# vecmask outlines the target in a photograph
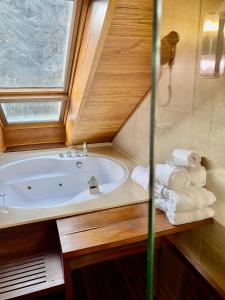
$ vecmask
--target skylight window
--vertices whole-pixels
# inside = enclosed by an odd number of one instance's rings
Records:
[[[46,100],[38,102],[29,102],[1,103],[1,107],[3,111],[6,123],[11,124],[25,123],[44,122],[48,122],[59,121],[61,113],[62,106],[62,102],[57,100],[58,101],[44,101]]]
[[[71,37],[73,18],[76,6],[76,0],[5,0],[0,2],[0,89],[25,88],[58,88],[63,90],[65,87],[66,78],[68,74],[67,70],[70,52]],[[12,109],[12,103],[8,106]]]

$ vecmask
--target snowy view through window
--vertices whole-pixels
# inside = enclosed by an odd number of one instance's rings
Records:
[[[65,0],[0,0],[0,88],[43,88],[56,87],[63,88],[64,82],[69,37],[72,17],[73,1]]]
[[[31,102],[9,103],[2,103],[2,107],[6,118],[8,123],[15,123],[36,122],[55,121],[59,121],[59,120],[61,105],[61,101],[45,101],[41,102]]]

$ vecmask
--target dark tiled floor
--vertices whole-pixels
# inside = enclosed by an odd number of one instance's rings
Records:
[[[123,258],[94,265],[77,270],[73,272],[73,276],[75,296],[74,299],[79,300],[146,300],[145,290],[146,290],[146,254],[138,254],[136,255],[128,256]],[[41,298],[40,300],[64,300],[64,294],[57,294]]]
[[[96,299],[101,300],[105,299],[110,300],[146,300],[145,291],[146,287],[145,283],[146,279],[146,274],[145,270],[146,266],[146,258],[144,254],[139,254],[134,256],[130,256],[123,258],[83,268],[75,272],[74,273],[74,284],[78,284],[76,290],[79,299],[96,300]]]

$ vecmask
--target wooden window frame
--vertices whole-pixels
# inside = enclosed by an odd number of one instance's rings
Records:
[[[79,26],[82,10],[83,3],[87,0],[77,0],[77,4],[73,8],[72,22],[68,46],[68,51],[66,63],[64,88],[10,88],[0,89],[0,103],[23,102],[27,101],[32,102],[32,101],[36,102],[48,100],[54,101],[61,100],[62,103],[59,121],[57,123],[64,124],[65,118],[67,111],[68,107],[69,91],[74,74],[74,71],[76,63],[76,50],[79,45],[77,45],[77,39],[79,31]],[[0,104],[0,123],[3,128],[15,127],[16,125],[27,127],[31,124],[35,124],[43,126],[43,124],[56,123],[52,121],[46,122],[40,122],[28,123],[28,122],[12,124],[8,124],[5,115]]]
[[[44,123],[63,123],[64,119],[64,115],[66,108],[68,99],[68,95],[45,95],[40,98],[40,96],[32,95],[29,96],[27,95],[23,96],[13,96],[3,97],[3,99],[0,95],[0,114],[2,123],[4,127],[9,127],[17,125],[21,125],[25,127],[31,124],[35,124],[40,125]],[[50,101],[54,102],[55,101],[60,101],[61,103],[60,113],[59,117],[59,121],[48,121],[28,122],[22,122],[8,123],[7,119],[4,112],[1,104],[3,103],[7,103],[32,102],[46,102]]]
[[[65,73],[65,84],[63,89],[55,88],[28,88],[0,89],[0,102],[30,101],[32,98],[33,101],[56,100],[62,100],[61,112],[59,121],[40,122],[28,123],[18,123],[8,124],[4,119],[4,112],[0,110],[0,129],[1,131],[0,136],[3,140],[0,146],[0,151],[10,151],[11,148],[14,151],[20,151],[22,146],[23,150],[30,147],[33,149],[39,149],[39,145],[46,146],[47,149],[49,144],[62,144],[66,143],[65,125],[67,117],[74,80],[81,43],[82,41],[84,28],[88,11],[90,0],[77,0],[77,5],[73,13],[73,23],[71,29],[72,34],[70,36],[70,45]]]

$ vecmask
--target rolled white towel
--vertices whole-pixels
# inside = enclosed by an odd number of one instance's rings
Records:
[[[215,195],[211,192],[204,188],[200,188],[193,186],[177,191],[171,190],[159,185],[155,185],[155,201],[156,207],[165,211],[169,210],[175,213],[178,212],[185,212],[203,208],[204,207],[209,206],[215,203],[216,199]]]
[[[171,165],[165,164],[156,164],[155,171],[156,180],[158,183],[171,189],[180,189],[184,187],[188,187],[190,184],[190,180],[188,172],[185,168],[176,167]]]
[[[206,171],[205,167],[200,165],[201,166],[197,166],[189,167],[188,169],[190,177],[191,183],[197,187],[202,187],[206,185]]]
[[[179,225],[183,224],[190,223],[203,220],[214,217],[215,214],[214,210],[210,207],[204,207],[204,208],[196,210],[189,212],[181,212],[175,213],[168,211],[166,214],[168,219],[171,224],[175,225]]]
[[[148,167],[146,168],[142,166],[136,166],[133,171],[131,175],[132,180],[136,183],[142,187],[147,191],[149,190],[149,169]]]
[[[201,162],[201,156],[197,153],[193,151],[184,149],[175,149],[172,154],[173,159],[176,161],[180,161],[184,163],[186,163],[187,167],[189,165],[199,165]]]
[[[209,218],[213,217],[215,214],[214,210],[210,207],[207,206],[202,208],[193,210],[191,211],[180,212],[176,212],[167,207],[167,200],[158,198],[157,200],[156,198],[155,206],[159,209],[165,212],[168,219],[171,224],[175,225],[179,225],[189,223],[196,221],[198,221]]]

